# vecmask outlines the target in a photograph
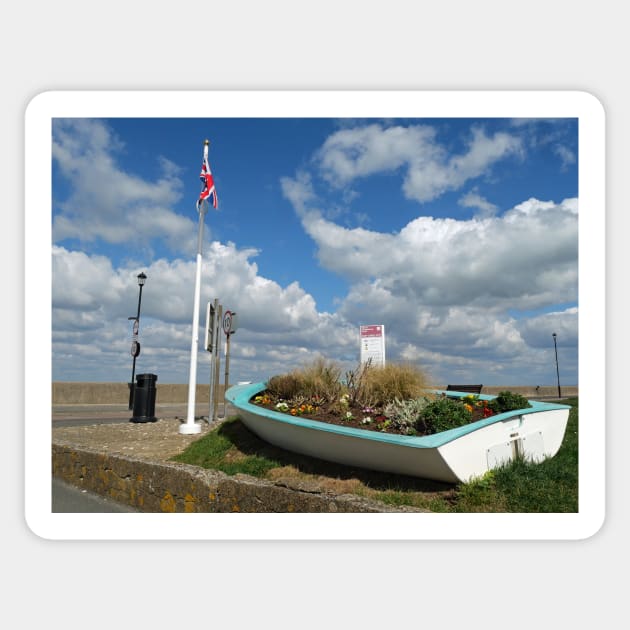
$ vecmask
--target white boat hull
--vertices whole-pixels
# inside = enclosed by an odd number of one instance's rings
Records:
[[[351,466],[454,483],[469,481],[520,455],[529,460],[538,462],[555,455],[560,447],[565,433],[570,406],[530,401],[532,408],[502,414],[456,429],[429,436],[403,436],[345,427],[292,416],[260,407],[249,402],[250,398],[265,389],[264,383],[234,386],[226,392],[226,400],[237,408],[241,421],[260,438],[280,448],[325,460]],[[449,395],[460,396],[455,392],[448,392]]]

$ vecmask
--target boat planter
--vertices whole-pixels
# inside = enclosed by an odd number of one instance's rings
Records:
[[[559,404],[530,401],[531,407],[495,415],[463,426],[427,436],[396,435],[347,427],[290,415],[263,408],[249,401],[267,388],[265,383],[232,386],[224,396],[238,411],[241,421],[260,438],[280,448],[332,462],[369,469],[454,483],[469,481],[520,455],[526,459],[536,462],[555,455],[559,449],[565,433],[570,407]],[[450,397],[460,398],[469,395],[464,392],[443,392]],[[479,395],[480,400],[493,400],[493,396]]]

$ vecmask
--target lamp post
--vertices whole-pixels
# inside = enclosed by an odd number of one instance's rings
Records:
[[[556,362],[557,380],[558,394],[558,398],[561,398],[561,392],[559,376],[558,360],[557,347],[556,340],[557,336],[555,332],[552,335],[554,341],[555,355]]]
[[[139,288],[139,295],[137,311],[137,316],[127,318],[130,320],[134,320],[133,329],[131,352],[133,359],[131,381],[130,385],[129,406],[129,410],[133,409],[135,389],[135,377],[136,359],[140,352],[140,345],[137,339],[138,335],[141,303],[142,290],[147,278],[145,273],[141,272],[137,277]]]

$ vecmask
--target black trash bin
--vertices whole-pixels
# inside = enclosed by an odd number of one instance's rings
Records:
[[[157,421],[155,414],[156,386],[157,375],[153,374],[138,374],[136,377],[136,385],[134,394],[133,409],[133,416],[129,421],[138,423],[147,422],[153,422]]]

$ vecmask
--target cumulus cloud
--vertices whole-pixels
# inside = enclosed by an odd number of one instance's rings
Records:
[[[136,276],[142,270],[148,277],[142,293],[141,317],[142,369],[154,370],[175,382],[181,381],[190,359],[191,326],[196,262],[160,259],[143,268],[128,266],[114,268],[108,258],[53,246],[53,350],[56,370],[72,376],[78,356],[96,374],[109,375],[108,380],[124,380],[129,361],[130,323],[127,318],[135,316],[139,292]],[[238,343],[234,344],[236,364],[244,375],[268,378],[273,367],[285,370],[317,352],[338,353],[340,348],[356,347],[356,330],[337,315],[318,312],[313,298],[295,281],[284,287],[259,275],[257,265],[251,260],[258,253],[253,249],[238,250],[235,245],[213,242],[203,257],[200,318],[201,330],[205,324],[205,304],[218,296],[224,307],[237,312],[239,316]]]
[[[53,222],[53,240],[58,243],[68,239],[77,239],[84,242],[100,239],[109,243],[149,243],[154,238],[161,238],[174,251],[195,251],[195,223],[173,211],[173,207],[181,199],[182,183],[179,177],[180,167],[160,155],[155,161],[160,174],[156,179],[147,180],[123,170],[113,157],[124,149],[124,145],[102,121],[87,119],[57,119],[53,126],[52,154],[55,166],[71,185],[72,191],[69,196],[55,199],[56,212]]]
[[[522,154],[522,143],[518,137],[504,132],[498,132],[489,137],[481,127],[474,128],[464,153],[452,155],[438,142],[435,129],[426,125],[382,127],[379,123],[366,126],[340,130],[327,139],[317,154],[317,159],[324,178],[335,186],[344,186],[356,179],[377,173],[404,170],[403,192],[407,198],[421,202],[429,201],[450,190],[457,190],[468,181],[487,173],[495,162],[508,156]]]
[[[325,219],[316,211],[303,214],[303,225],[317,246],[317,257],[325,268],[357,282],[378,278],[379,285],[397,295],[413,299],[426,306],[440,306],[458,304],[483,304],[485,308],[535,308],[553,301],[568,302],[577,299],[577,200],[567,200],[558,204],[530,199],[498,217],[464,221],[419,216],[394,235],[359,228],[348,229]]]
[[[358,227],[351,229],[331,220],[323,203],[314,195],[313,180],[302,172],[299,178],[283,178],[284,195],[293,204],[306,231],[316,244],[318,261],[326,269],[345,278],[349,284],[348,294],[341,301],[336,315],[351,323],[386,323],[389,356],[423,362],[431,368],[436,379],[474,374],[505,382],[518,374],[523,364],[530,366],[532,376],[547,369],[550,326],[561,332],[568,347],[577,344],[577,307],[551,315],[531,317],[526,312],[555,304],[577,302],[578,199],[551,201],[530,198],[500,214],[496,205],[480,195],[475,187],[459,199],[461,205],[480,209],[471,220],[418,216],[394,234]],[[480,128],[474,131],[467,152],[447,159],[429,128],[385,130],[375,124],[363,129],[345,129],[328,138],[318,155],[324,178],[336,185],[349,184],[353,179],[388,169],[403,168],[401,187],[407,195],[421,201],[459,187],[488,169],[496,160],[521,153],[520,141],[506,134],[486,135]],[[418,156],[424,156],[423,169],[418,168]]]

